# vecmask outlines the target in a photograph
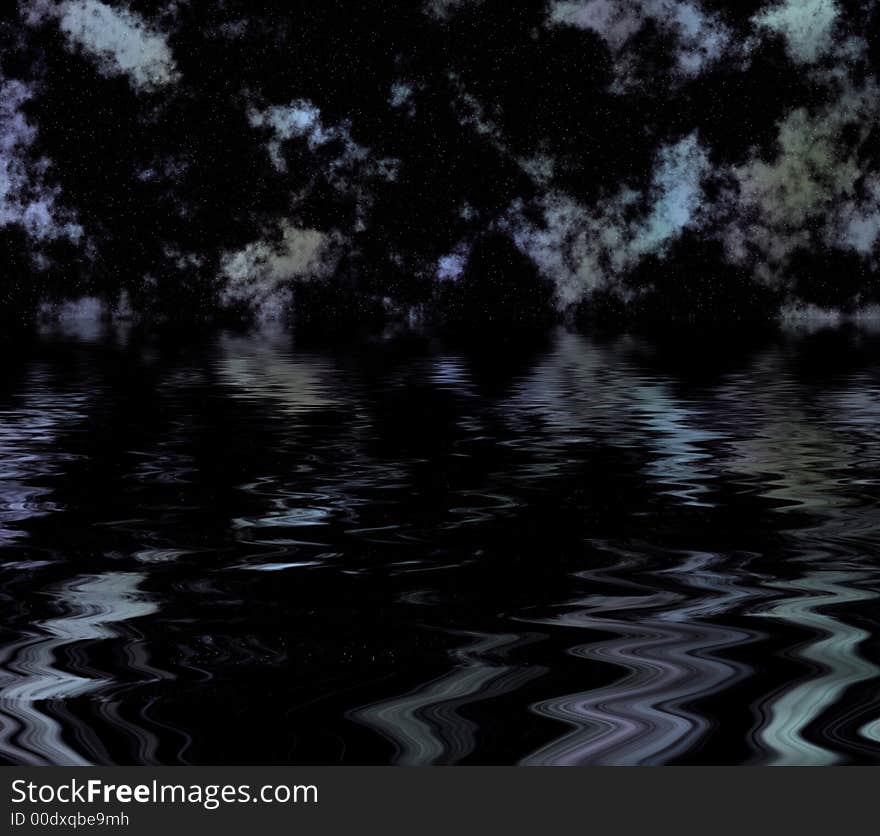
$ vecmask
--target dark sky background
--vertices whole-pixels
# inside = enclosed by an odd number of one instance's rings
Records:
[[[152,321],[221,315],[342,325],[388,321],[503,326],[541,323],[564,317],[610,322],[639,319],[828,320],[877,316],[880,243],[880,10],[873,0],[799,0],[723,3],[710,0],[428,0],[424,2],[99,2],[95,0],[24,0],[4,6],[0,37],[0,306],[8,322],[91,305]]]

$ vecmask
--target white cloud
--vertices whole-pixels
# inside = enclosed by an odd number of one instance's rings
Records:
[[[628,295],[620,280],[643,259],[651,255],[663,256],[671,243],[688,228],[702,223],[702,182],[709,172],[708,157],[693,133],[679,142],[659,149],[650,189],[644,192],[625,187],[611,198],[603,200],[589,209],[564,194],[550,193],[538,202],[545,222],[539,227],[526,220],[522,206],[516,207],[502,224],[519,248],[533,260],[540,272],[555,283],[557,302],[562,309],[581,301],[595,291],[609,289]],[[647,203],[648,211],[639,211]]]
[[[757,156],[730,170],[731,189],[717,207],[720,215],[727,211],[731,216],[721,235],[730,261],[740,264],[753,264],[757,277],[772,285],[787,281],[790,261],[796,251],[814,245],[811,232],[816,229],[826,244],[868,255],[876,242],[880,211],[880,196],[875,175],[870,177],[859,162],[859,151],[880,117],[880,89],[872,81],[857,87],[848,79],[833,78],[829,87],[830,103],[817,109],[798,108],[788,113],[779,123],[776,154],[770,161]]]
[[[276,168],[280,171],[286,171],[286,163],[282,154],[282,143],[294,138],[305,138],[310,148],[315,149],[335,139],[351,140],[341,129],[326,129],[321,122],[320,110],[310,102],[305,100],[296,100],[289,105],[279,106],[271,106],[263,111],[253,108],[248,113],[249,122],[254,128],[271,128],[272,136],[267,145],[270,156]]]
[[[880,305],[847,305],[845,309],[836,307],[823,307],[797,299],[791,299],[781,306],[778,316],[779,321],[785,330],[810,333],[826,329],[835,329],[844,324],[855,326],[864,332],[878,333],[880,329]]]
[[[653,178],[653,207],[634,240],[634,252],[638,256],[659,251],[668,241],[678,237],[684,229],[697,222],[702,196],[702,181],[709,170],[709,160],[695,133],[675,144],[661,149]]]
[[[268,154],[277,171],[287,173],[287,165],[283,152],[283,143],[297,140],[304,141],[311,152],[318,156],[309,181],[301,184],[301,197],[306,194],[320,176],[340,193],[354,199],[356,210],[356,228],[363,230],[373,197],[367,185],[372,181],[392,181],[396,179],[400,160],[393,158],[373,158],[369,150],[353,139],[348,122],[328,126],[322,119],[320,109],[308,100],[298,99],[287,105],[275,105],[262,109],[252,106],[248,111],[249,122],[255,128],[269,130],[269,138],[266,144]]]
[[[480,4],[484,0],[428,0],[425,6],[427,14],[439,20],[445,20],[454,14],[463,7]]]
[[[50,164],[47,159],[31,159],[29,150],[37,136],[37,129],[29,123],[21,108],[32,95],[32,90],[20,81],[0,79],[0,227],[19,224],[34,239],[68,238],[77,241],[82,235],[82,228],[74,222],[73,215],[58,205],[59,189],[46,185],[44,175]]]
[[[850,249],[862,256],[868,257],[872,255],[880,243],[880,176],[875,174],[866,179],[862,195],[852,200],[845,201],[834,214],[833,224],[828,236],[831,243],[841,249]]]
[[[303,229],[286,220],[275,229],[269,230],[266,237],[250,244],[238,251],[227,253],[221,261],[221,278],[226,282],[220,298],[224,304],[246,303],[264,314],[283,305],[290,283],[297,280],[306,280],[330,275],[337,262],[339,237],[311,229]]]
[[[586,0],[553,0],[549,10],[549,21],[551,25],[571,26],[593,32],[605,41],[615,60],[616,78],[612,90],[622,92],[634,83],[633,76],[641,57],[633,44],[633,39],[650,22],[674,38],[674,55],[677,72],[684,78],[697,76],[732,48],[732,34],[719,18],[703,11],[695,0]]]
[[[439,259],[436,272],[436,278],[440,280],[456,281],[462,277],[466,268],[470,256],[471,248],[467,243],[460,243],[453,251]]]
[[[784,37],[789,54],[796,62],[805,64],[814,63],[835,44],[833,36],[839,13],[835,0],[784,0],[751,18],[754,24]]]
[[[159,88],[173,82],[178,76],[166,34],[151,26],[149,22],[123,5],[112,6],[95,0],[70,0],[56,5],[43,0],[33,0],[28,9],[28,19],[33,23],[41,22],[48,18],[57,18],[59,27],[71,48],[81,48],[95,59],[101,72],[106,75],[126,74],[136,89],[147,90]]]
[[[837,327],[845,320],[841,310],[834,308],[824,308],[798,300],[792,300],[783,304],[779,313],[779,320],[787,329],[811,331],[829,327]]]
[[[399,81],[393,83],[390,90],[389,103],[392,108],[400,108],[407,104],[411,99],[414,93],[414,88],[406,82]]]

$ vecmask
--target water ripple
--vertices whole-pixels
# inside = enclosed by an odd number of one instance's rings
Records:
[[[122,342],[103,334],[49,334],[8,358],[0,385],[0,603],[5,611],[0,653],[0,759],[23,764],[240,762],[453,764],[880,763],[878,622],[880,521],[880,340],[850,334],[755,340],[655,340],[633,336],[590,338],[561,329],[541,344],[463,349],[424,340],[304,350],[290,334],[232,335],[182,342],[132,333]]]

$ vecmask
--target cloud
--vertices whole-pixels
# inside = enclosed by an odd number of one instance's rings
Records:
[[[55,17],[71,48],[80,48],[95,60],[101,73],[108,76],[126,74],[135,88],[142,91],[156,90],[175,81],[178,75],[166,34],[151,26],[149,22],[123,5],[111,6],[96,0],[72,0],[56,5],[43,0],[35,0],[30,4],[28,17],[31,23],[38,23]]]
[[[505,232],[555,286],[557,303],[563,309],[603,290],[628,298],[637,291],[627,278],[647,259],[666,257],[686,230],[723,251],[738,276],[750,275],[790,299],[807,298],[812,273],[801,281],[793,269],[810,255],[840,255],[876,270],[880,248],[880,172],[870,145],[880,125],[880,87],[865,39],[869,3],[845,4],[837,0],[766,0],[737,15],[705,0],[543,0],[527,13],[506,12],[528,30],[514,35],[502,24],[498,37],[530,38],[556,50],[543,81],[555,85],[529,132],[510,135],[506,92],[491,96],[470,48],[436,51],[436,39],[491,37],[505,4],[465,0],[422,0],[421,11],[438,20],[464,16],[446,34],[429,24],[426,37],[395,53],[375,80],[379,109],[355,123],[337,114],[360,112],[353,93],[333,85],[309,85],[314,101],[292,90],[276,99],[279,79],[259,81],[261,61],[254,65],[245,94],[233,81],[225,104],[248,118],[244,165],[255,149],[277,187],[251,196],[231,189],[228,217],[259,224],[253,239],[223,239],[219,272],[223,304],[253,304],[265,313],[284,309],[294,283],[335,271],[344,247],[375,276],[369,258],[396,264],[386,292],[395,294],[400,273],[454,281],[466,271],[471,244],[486,232]],[[27,65],[43,85],[52,85],[43,57],[75,49],[137,91],[156,92],[179,78],[169,39],[177,5],[89,0],[21,0],[25,24],[10,37],[18,73]],[[35,253],[51,251],[34,242],[83,235],[57,188],[52,163],[40,154],[39,125],[28,120],[26,102],[39,88],[33,83],[0,77],[0,225],[26,229]],[[192,188],[201,166],[199,131],[212,129],[194,122],[186,128],[192,142],[156,133],[154,149],[132,161],[146,210],[207,218],[200,201],[214,201],[215,190]],[[565,89],[580,82],[565,70],[570,54],[598,48],[614,67],[613,95],[636,94],[631,102],[593,98],[594,124],[580,134],[564,110],[574,106]],[[256,12],[178,31],[197,51],[210,38],[213,56],[219,35],[239,38],[235,51],[283,48],[287,32]],[[568,192],[567,173],[574,193],[589,181],[593,138],[616,129],[618,177],[592,202]],[[213,244],[194,245],[185,228],[164,247],[166,267],[201,279],[219,255]],[[747,97],[764,94],[781,100],[744,116],[750,123],[732,128],[737,141],[708,148],[694,128],[717,117],[728,125]],[[497,186],[467,205],[475,181],[463,177],[469,166],[452,166],[449,183],[432,179],[452,145],[456,154],[470,154]],[[446,243],[418,241],[418,225],[395,215],[420,200],[435,209]],[[452,144],[417,130],[412,142],[399,135],[417,108],[422,129],[465,130]],[[654,166],[646,179],[633,180],[626,168],[647,142],[653,142]],[[193,119],[202,111],[204,89],[195,76],[192,85],[164,91],[194,101]],[[392,147],[405,159],[400,202],[393,201],[401,160],[380,155]],[[101,262],[99,215],[87,242]],[[533,28],[537,23],[565,36],[557,46]],[[750,132],[762,146],[744,151],[739,140]],[[638,109],[649,95],[658,103],[640,118]],[[149,98],[140,101],[141,115],[155,112]],[[766,79],[766,90],[753,92],[757,77]],[[760,57],[761,43],[780,46]],[[679,89],[706,72],[712,77]],[[381,236],[397,241],[389,252]],[[609,170],[590,185],[608,182]],[[734,107],[716,116],[729,98]],[[383,279],[369,280],[371,294]],[[873,278],[863,295],[871,301]],[[88,113],[73,113],[87,125]]]
[[[456,281],[462,277],[467,266],[471,251],[471,246],[467,243],[460,243],[453,251],[442,257],[438,261],[437,267],[435,275],[438,280]]]
[[[262,111],[252,107],[248,114],[249,123],[255,128],[270,128],[271,138],[267,144],[269,154],[276,169],[283,172],[288,169],[282,154],[282,143],[295,138],[304,138],[313,150],[335,139],[350,140],[350,136],[339,129],[328,129],[323,126],[320,116],[320,110],[310,102],[305,100],[296,100],[289,105],[271,106]],[[359,149],[352,148],[354,154],[362,153]]]
[[[484,0],[429,0],[425,5],[425,10],[428,15],[439,20],[444,20],[452,16],[463,7],[478,5]]]
[[[851,250],[864,257],[869,257],[875,253],[880,242],[880,176],[874,174],[865,179],[860,195],[854,199],[846,201],[840,205],[834,214],[833,221],[827,236],[830,243],[838,248]]]
[[[32,238],[43,240],[64,237],[77,241],[82,237],[82,228],[74,222],[73,214],[59,206],[60,189],[47,185],[44,177],[51,163],[44,158],[33,159],[30,149],[37,136],[37,129],[29,123],[22,109],[23,104],[34,95],[32,89],[21,81],[4,79],[0,75],[0,227],[15,225],[22,227]]]
[[[289,221],[284,221],[274,228],[268,229],[265,237],[237,251],[226,253],[221,260],[221,275],[224,285],[221,295],[221,303],[227,305],[245,303],[267,318],[267,314],[283,307],[288,299],[289,288],[292,282],[324,277],[332,272],[338,260],[339,235],[323,233],[317,230],[300,228]]]
[[[634,84],[638,66],[643,57],[633,43],[635,38],[650,22],[671,37],[674,44],[674,59],[676,72],[683,78],[690,78],[698,75],[732,48],[732,34],[718,17],[704,12],[698,3],[687,0],[644,0],[637,2],[630,0],[556,0],[549,5],[549,25],[570,26],[593,32],[605,42],[615,61],[616,79],[612,89],[616,92],[622,92]]]
[[[522,205],[516,206],[501,225],[511,236],[517,246],[530,257],[542,274],[555,283],[557,303],[563,309],[580,302],[598,290],[613,290],[626,298],[628,292],[623,282],[628,272],[647,256],[663,256],[672,242],[688,228],[702,224],[703,181],[710,171],[708,156],[694,133],[674,144],[662,147],[658,152],[650,188],[644,191],[624,187],[610,199],[601,200],[594,207],[585,207],[563,193],[550,193],[539,199],[537,206],[543,215],[543,224],[539,227],[529,221]]]
[[[413,84],[401,80],[392,83],[388,100],[389,106],[393,109],[403,110],[410,118],[414,117],[416,113],[414,98],[416,90]]]
[[[768,161],[757,155],[729,171],[733,189],[722,200],[718,211],[732,214],[722,234],[729,259],[736,264],[753,264],[756,276],[769,284],[787,283],[789,262],[796,251],[823,243],[867,255],[876,242],[880,207],[876,176],[864,170],[859,160],[861,149],[880,117],[880,89],[872,80],[858,86],[848,79],[829,79],[830,103],[812,109],[798,108],[791,111],[779,122],[775,156]],[[819,231],[820,243],[813,240],[813,231]]]
[[[791,58],[798,63],[805,64],[816,63],[834,44],[833,36],[839,13],[835,0],[781,0],[783,1],[754,16],[752,20],[756,26],[780,35],[785,39],[788,52]]]
[[[374,158],[369,150],[353,139],[349,123],[327,124],[322,120],[320,109],[308,100],[298,99],[287,105],[274,105],[262,109],[252,105],[248,111],[248,120],[254,128],[268,130],[267,151],[274,167],[281,173],[287,173],[287,163],[283,152],[285,142],[302,141],[315,157],[313,168],[307,182],[300,184],[300,197],[305,197],[318,180],[322,179],[329,184],[341,195],[353,199],[356,209],[356,228],[363,229],[374,198],[369,187],[372,181],[392,182],[396,179],[400,160],[396,158]]]
[[[777,319],[785,330],[810,333],[826,329],[835,329],[845,324],[855,326],[864,331],[876,333],[880,330],[880,305],[848,305],[846,310],[836,307],[823,307],[797,299],[791,299],[781,306]]]

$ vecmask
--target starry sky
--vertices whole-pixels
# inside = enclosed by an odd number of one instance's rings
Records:
[[[412,0],[408,2],[262,2],[23,0],[6,5],[0,27],[0,312],[5,321],[26,322],[91,305],[113,316],[156,320],[228,318],[348,327],[381,323],[525,327],[563,319],[590,322],[709,320],[837,321],[880,317],[880,81],[880,6],[872,0],[523,0]]]

